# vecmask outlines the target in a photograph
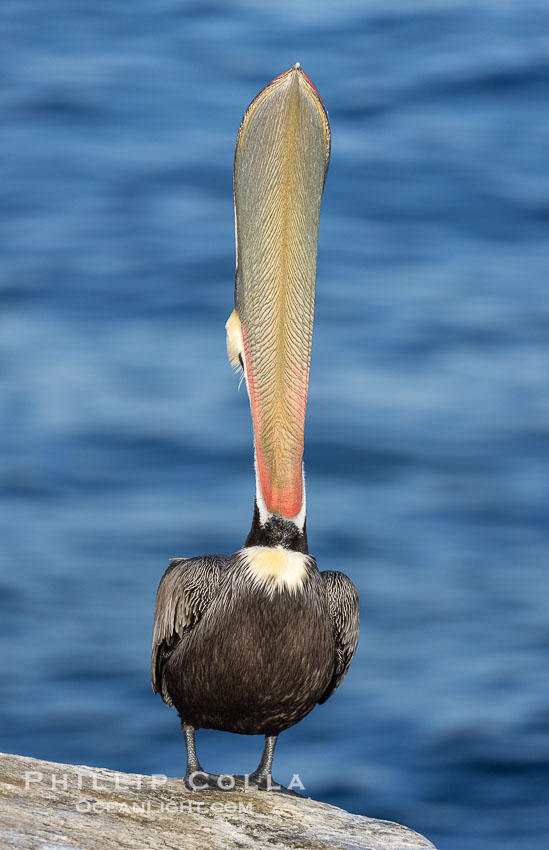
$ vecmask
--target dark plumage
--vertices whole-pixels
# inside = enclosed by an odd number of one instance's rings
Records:
[[[238,733],[274,735],[300,721],[318,703],[324,702],[337,687],[347,671],[358,641],[358,598],[353,583],[340,572],[319,572],[313,557],[308,556],[303,587],[294,593],[285,589],[272,594],[252,582],[240,555],[207,556],[175,561],[168,568],[159,586],[156,602],[152,662],[152,679],[155,692],[160,692],[165,702],[176,707],[183,723],[196,729],[203,727]]]

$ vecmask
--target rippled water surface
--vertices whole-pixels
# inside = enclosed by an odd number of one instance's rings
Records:
[[[280,738],[276,774],[283,781],[298,771],[310,795],[364,814],[406,822],[447,850],[540,850],[547,846],[549,785],[548,450],[549,211],[548,2],[532,0],[298,3],[189,3],[170,0],[123,2],[3,0],[0,269],[1,679],[0,748],[48,759],[178,775],[184,771],[184,747],[176,716],[150,692],[148,662],[154,593],[169,556],[238,549],[249,527],[254,487],[248,402],[226,362],[223,324],[232,308],[234,261],[231,178],[234,139],[245,106],[267,81],[299,59],[324,98],[332,121],[333,153],[321,220],[316,318],[306,443],[310,545],[322,568],[343,568],[359,587],[363,610],[362,640],[351,672],[336,696]],[[207,767],[224,771],[253,769],[261,747],[260,739],[202,732],[198,749]]]

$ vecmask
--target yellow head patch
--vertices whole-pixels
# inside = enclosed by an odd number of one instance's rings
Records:
[[[240,358],[243,357],[243,341],[242,336],[241,323],[236,310],[233,310],[225,326],[226,330],[227,350],[230,362],[233,368],[238,371],[242,368]]]

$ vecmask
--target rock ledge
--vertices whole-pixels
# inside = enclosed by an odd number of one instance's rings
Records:
[[[351,814],[341,809],[315,801],[239,788],[226,792],[189,792],[180,779],[119,773],[110,770],[48,762],[21,756],[0,754],[0,846],[27,850],[105,850],[116,847],[122,850],[175,850],[179,848],[198,850],[226,850],[230,848],[269,848],[273,850],[316,850],[411,850],[434,847],[429,841],[412,830],[394,823]]]

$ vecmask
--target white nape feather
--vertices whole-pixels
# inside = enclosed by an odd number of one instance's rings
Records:
[[[239,554],[254,585],[264,590],[268,595],[272,596],[277,592],[285,590],[293,594],[297,593],[302,587],[307,574],[307,565],[310,558],[302,553],[286,549],[281,546],[269,547],[252,546],[243,548]]]
[[[264,526],[271,515],[267,508],[262,492],[260,483],[257,459],[257,454],[255,446],[255,438],[254,441],[254,467],[256,482],[256,503],[258,508],[260,524]]]

